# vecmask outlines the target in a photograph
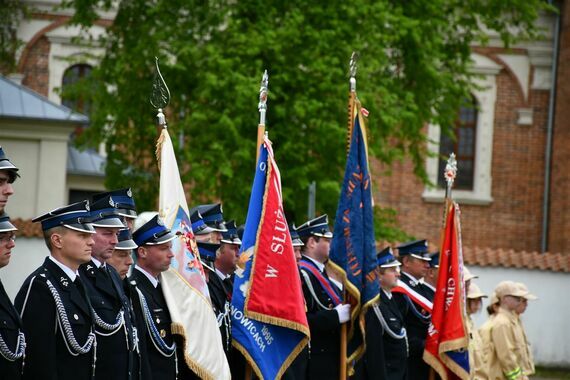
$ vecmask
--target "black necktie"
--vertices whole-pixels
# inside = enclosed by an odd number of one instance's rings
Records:
[[[102,265],[103,266],[101,266],[97,269],[102,273],[104,277],[108,278],[109,277],[109,273],[108,272],[107,267]]]
[[[76,276],[75,280],[73,282],[74,286],[75,285],[82,295],[84,294],[84,290],[82,282],[79,276]]]
[[[232,297],[233,289],[233,282],[231,277],[228,277],[223,280],[222,280],[224,288],[226,292],[226,294],[228,301],[231,301]]]

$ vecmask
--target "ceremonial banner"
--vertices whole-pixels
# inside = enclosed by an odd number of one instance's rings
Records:
[[[352,352],[347,352],[349,365],[364,353],[365,345],[364,335],[365,331],[364,318],[367,310],[379,297],[379,284],[376,272],[376,255],[373,220],[373,206],[367,149],[365,123],[363,115],[363,110],[359,102],[355,99],[355,118],[351,136],[343,184],[336,214],[333,239],[331,245],[330,260],[328,265],[342,281],[347,293],[347,300],[352,304],[351,315],[352,325],[348,334],[349,338],[354,335],[355,328],[360,331],[361,336],[355,336],[356,341],[351,344]],[[350,366],[347,371],[352,372]],[[359,323],[356,327],[354,322]]]
[[[157,145],[157,156],[160,168],[160,181],[159,212],[167,227],[181,235],[178,239],[173,240],[173,251],[175,255],[170,270],[161,274],[161,284],[172,320],[172,333],[182,336],[185,346],[185,362],[197,375],[204,379],[231,379],[230,371],[223,348],[221,336],[211,304],[205,279],[190,221],[188,208],[171,140],[167,128],[163,129]]]
[[[273,154],[270,142],[266,137],[261,147],[252,189],[240,254],[240,268],[236,273],[231,307],[233,344],[247,359],[259,379],[279,379],[291,363],[308,342],[309,331],[300,279],[288,226],[283,210],[280,175]]]
[[[465,380],[469,379],[469,365],[468,350],[469,340],[466,326],[465,303],[465,295],[462,275],[463,271],[463,260],[460,229],[459,208],[456,203],[449,203],[442,246],[440,252],[439,273],[433,305],[432,318],[428,331],[423,358],[440,376],[444,380],[461,379]]]

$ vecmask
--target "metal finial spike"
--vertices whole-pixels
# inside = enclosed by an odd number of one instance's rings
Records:
[[[357,62],[359,58],[359,54],[358,53],[354,51],[351,56],[349,66],[350,77],[353,78],[355,78],[357,73]]]
[[[267,109],[267,104],[268,86],[268,74],[266,69],[263,74],[260,86],[259,94],[259,101],[258,108],[260,112],[263,109]]]
[[[150,99],[150,103],[154,108],[159,109],[163,109],[169,104],[170,98],[170,93],[165,81],[161,74],[157,57],[155,57],[156,61],[156,70],[154,78],[152,87],[152,91]]]
[[[447,183],[447,188],[450,190],[453,185],[455,179],[457,174],[457,164],[456,157],[454,153],[451,153],[447,161],[444,172],[444,177]]]
[[[260,120],[259,125],[265,125],[265,119],[267,107],[268,85],[268,75],[267,70],[265,70],[262,77],[259,93],[259,99],[258,108],[260,115]]]

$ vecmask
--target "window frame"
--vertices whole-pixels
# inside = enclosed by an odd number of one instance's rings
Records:
[[[82,62],[74,64],[66,68],[63,72],[61,82],[61,86],[62,94],[65,90],[65,86],[72,85],[83,78],[85,78],[93,70],[93,66],[87,63]],[[85,110],[86,103],[84,98],[82,97],[76,100],[67,100],[62,97],[61,100],[61,104],[71,109],[76,112],[86,115],[89,113],[89,109]],[[73,81],[69,83],[65,83],[67,74],[70,73],[70,75],[74,69],[78,69],[77,78]],[[73,105],[69,103],[73,101]]]
[[[474,188],[475,167],[477,155],[477,124],[479,117],[479,105],[475,97],[472,94],[461,107],[454,125],[455,140],[450,141],[453,145],[453,149],[448,152],[441,152],[441,144],[439,150],[439,160],[438,164],[439,172],[443,172],[445,165],[446,158],[451,152],[455,153],[458,164],[458,170],[461,171],[460,162],[469,160],[472,164],[472,175],[467,186],[460,187],[458,183],[454,184],[454,189],[461,190],[467,190],[472,191]],[[462,140],[459,131],[461,128],[466,129],[470,129],[473,131],[472,135],[471,154],[470,156],[462,154],[459,150],[459,146],[461,146]],[[472,110],[474,113],[474,119],[467,121],[461,120],[463,109]],[[445,180],[443,176],[437,176],[437,187],[444,189],[445,187]],[[445,138],[453,139],[451,137],[445,136]],[[442,137],[444,136],[440,136],[440,144]]]
[[[453,189],[453,199],[463,204],[482,205],[490,205],[493,201],[491,192],[492,186],[492,158],[494,121],[497,96],[497,88],[496,77],[503,68],[490,59],[482,55],[474,53],[471,56],[473,61],[472,72],[479,75],[475,78],[476,87],[471,93],[479,106],[476,130],[473,190]],[[426,170],[431,183],[437,185],[437,179],[444,174],[439,172],[439,150],[441,131],[439,126],[430,124],[428,128],[428,149],[431,154],[426,161]],[[442,203],[445,198],[445,190],[436,186],[427,185],[422,194],[422,199],[426,202]],[[462,175],[458,171],[458,176]]]

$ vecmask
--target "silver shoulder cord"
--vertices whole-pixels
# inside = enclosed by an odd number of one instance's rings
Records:
[[[24,333],[18,330],[18,340],[14,351],[11,351],[7,344],[0,333],[0,354],[7,360],[11,362],[18,360],[24,356],[26,344],[25,337]]]
[[[313,298],[317,303],[320,307],[326,310],[331,310],[334,308],[330,308],[322,304],[317,296],[310,280],[309,276],[304,270],[300,269],[300,271],[304,278],[308,288]]]
[[[147,304],[144,296],[140,290],[136,286],[135,288],[138,294],[139,299],[141,303],[142,311],[147,329],[150,336],[153,344],[159,353],[165,357],[172,357],[173,354],[175,358],[176,378],[178,378],[178,359],[176,351],[176,341],[170,347],[164,341],[158,332],[157,328],[152,319],[150,311]],[[173,351],[169,353],[164,351]],[[159,347],[160,344],[163,348]]]
[[[226,324],[225,322],[226,338],[226,348],[229,349],[230,343],[231,323],[230,304],[227,300],[224,305],[224,312],[222,312],[218,313],[217,318],[217,323],[219,328],[220,328],[225,320]]]
[[[94,316],[94,321],[97,327],[101,328],[103,330],[109,332],[107,333],[100,332],[95,329],[96,334],[103,336],[110,336],[116,333],[124,324],[124,312],[122,308],[119,312],[116,317],[116,322],[113,324],[106,323],[96,312],[91,306],[91,310]]]
[[[387,324],[379,308],[379,304],[374,304],[372,307],[384,331],[386,331],[391,338],[398,340],[405,339],[406,347],[407,354],[409,355],[409,346],[407,336],[407,331],[403,326],[399,334],[395,333]]]
[[[49,280],[45,280],[54,299],[56,308],[58,325],[62,332],[67,349],[72,356],[76,356],[87,353],[91,350],[92,346],[96,346],[96,337],[93,329],[88,335],[86,342],[83,346],[79,345],[75,337],[67,316],[64,306],[57,290]]]
[[[167,345],[157,332],[157,329],[155,324],[151,317],[150,311],[147,304],[144,296],[140,290],[136,288],[141,304],[146,326],[152,341],[155,347],[163,356],[167,357],[171,357],[175,353],[176,349],[176,344],[175,342],[170,346]],[[169,354],[168,351],[172,351]],[[158,342],[155,341],[158,340]]]
[[[430,314],[426,316],[422,315],[416,308],[413,301],[410,298],[407,294],[404,294],[405,298],[410,306],[408,307],[412,309],[412,314],[418,318],[421,322],[425,324],[429,324],[431,320],[431,314]]]

